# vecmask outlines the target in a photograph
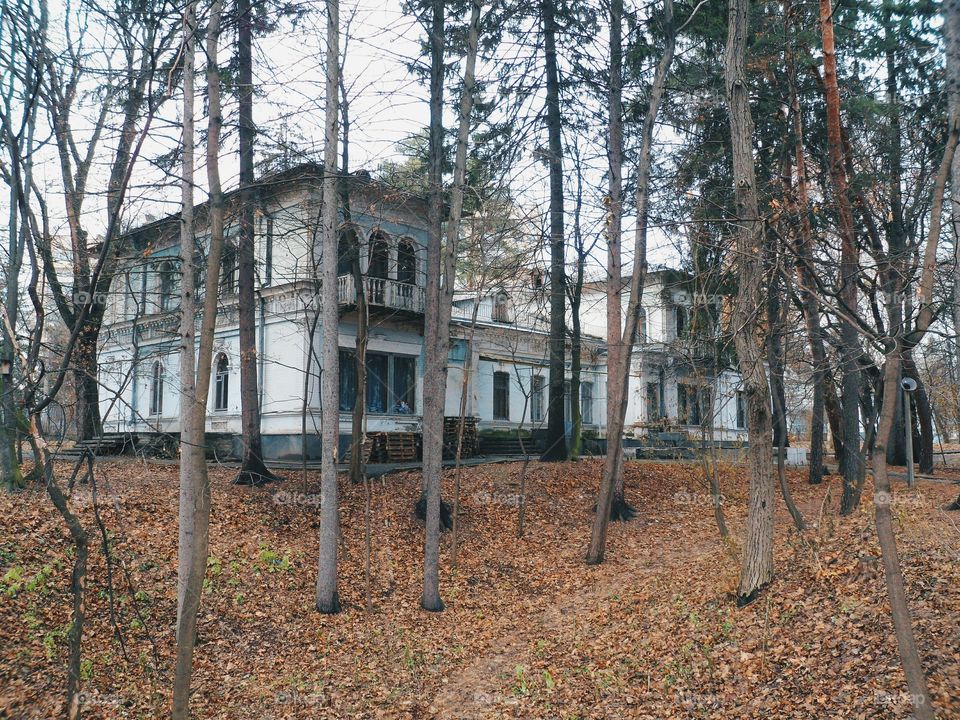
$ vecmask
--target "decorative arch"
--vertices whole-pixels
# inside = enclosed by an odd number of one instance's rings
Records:
[[[416,246],[413,240],[409,238],[401,238],[397,247],[397,282],[412,285],[417,285],[417,251]]]
[[[368,244],[369,249],[367,275],[374,278],[389,279],[390,259],[390,240],[388,235],[381,230],[377,229],[370,233]]]
[[[356,225],[346,223],[340,226],[338,237],[337,275],[352,275],[352,264],[354,260],[359,258],[359,246],[358,239],[360,235],[359,231]]]

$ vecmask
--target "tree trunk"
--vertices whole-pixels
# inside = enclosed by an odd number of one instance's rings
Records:
[[[763,306],[762,289],[763,226],[759,218],[753,151],[753,125],[744,68],[748,36],[749,0],[730,0],[725,58],[725,83],[729,112],[734,184],[738,225],[736,244],[739,285],[734,308],[733,326],[736,330],[734,338],[746,395],[749,445],[748,456],[750,469],[749,500],[741,574],[737,594],[738,606],[751,602],[773,578],[773,545],[775,486],[772,473],[770,393],[763,361],[763,344],[756,317],[756,308]]]
[[[872,456],[875,481],[875,508],[877,532],[881,550],[889,601],[900,656],[916,718],[920,720],[933,720],[934,714],[912,627],[912,623],[894,534],[891,508],[892,492],[887,470],[885,443],[893,430],[893,410],[898,400],[900,342],[891,342],[891,349],[887,352],[884,379],[884,392],[878,434],[878,440],[874,447]],[[891,330],[901,322],[898,303],[889,303],[888,308]]]
[[[565,251],[564,224],[562,123],[559,94],[559,76],[556,45],[557,28],[555,18],[556,5],[550,0],[540,0],[540,11],[544,44],[550,197],[549,206],[550,226],[550,314],[548,420],[545,447],[541,461],[561,461],[567,459],[567,448],[565,428]]]
[[[841,514],[850,514],[859,505],[864,469],[859,440],[860,434],[860,376],[858,359],[861,352],[857,329],[848,314],[856,314],[857,294],[856,281],[859,275],[858,256],[851,204],[848,191],[840,124],[840,104],[833,27],[833,13],[831,0],[820,0],[820,23],[822,31],[827,134],[829,154],[829,170],[838,211],[841,248],[839,302],[844,311],[839,318],[842,353],[841,401],[844,442],[840,463],[840,470],[843,477],[843,493],[841,501]]]
[[[934,473],[933,427],[932,410],[925,385],[914,360],[912,351],[906,351],[903,355],[903,374],[914,378],[917,382],[917,388],[912,394],[913,407],[914,411],[913,415],[919,428],[919,432],[914,453],[915,458],[921,473]]]
[[[960,0],[944,0],[942,8],[944,19],[943,29],[946,46],[946,79],[948,107],[951,118],[955,118],[960,111]],[[960,154],[955,154],[951,167],[951,201],[950,214],[953,227],[954,250],[953,255],[955,274],[953,285],[953,297],[952,318],[954,335],[953,344],[955,366],[960,368]],[[960,494],[949,508],[960,511]],[[960,426],[958,426],[958,436],[960,436]]]
[[[242,466],[234,482],[238,484],[259,485],[276,479],[263,462],[260,409],[259,372],[259,359],[256,336],[256,314],[257,306],[255,294],[256,270],[254,227],[255,204],[256,200],[254,157],[255,128],[253,118],[252,41],[251,0],[237,0],[238,43],[239,121],[239,175],[240,229],[237,252],[238,272],[238,301],[240,364],[240,388],[243,453]]]
[[[449,334],[449,325],[443,326],[441,287],[443,190],[442,185],[443,137],[444,18],[445,7],[443,0],[432,0],[432,18],[429,41],[431,62],[430,87],[429,164],[429,230],[428,235],[425,322],[425,374],[423,396],[423,486],[426,501],[425,518],[424,578],[421,605],[426,611],[439,612],[445,607],[439,593],[439,561],[443,418],[445,397],[446,364],[448,349],[444,336]],[[448,246],[447,253],[456,252]]]
[[[609,518],[615,509],[615,489],[620,487],[620,516],[626,520],[635,512],[622,498],[623,450],[622,446],[633,345],[636,340],[647,268],[647,219],[653,134],[675,48],[675,35],[672,0],[664,0],[663,23],[666,35],[663,53],[657,66],[650,92],[650,98],[642,129],[642,138],[637,167],[636,207],[637,218],[634,237],[634,260],[625,324],[615,357],[608,356],[608,387],[607,442],[608,446],[586,560],[589,565],[603,562]],[[611,181],[622,179],[621,78],[620,73],[611,73],[614,79],[611,85],[610,109],[614,124],[611,130]],[[610,308],[611,303],[621,304],[622,264],[619,241],[608,251],[607,288],[608,340],[611,326],[610,318],[619,316],[619,309]],[[611,2],[611,51],[612,68],[621,64],[620,29],[622,21],[622,1]],[[616,217],[609,235],[619,238],[623,206],[611,203],[611,210]],[[613,185],[612,200],[619,194],[617,185]],[[619,320],[614,327],[619,330]]]
[[[208,555],[211,500],[206,461],[205,425],[217,307],[217,293],[220,259],[223,240],[224,205],[219,176],[219,149],[222,120],[220,102],[220,76],[217,61],[222,0],[215,0],[211,8],[207,31],[206,68],[208,102],[207,171],[210,196],[209,203],[210,241],[198,356],[196,346],[196,303],[193,266],[195,252],[194,201],[194,52],[196,33],[196,2],[187,5],[185,20],[183,136],[180,243],[181,264],[180,385],[181,458],[180,463],[177,622],[172,717],[176,720],[189,718],[189,701],[198,612],[201,599]]]
[[[339,531],[339,516],[336,460],[339,440],[339,312],[337,276],[338,256],[337,148],[338,138],[340,52],[339,47],[339,0],[327,0],[325,131],[322,221],[322,352],[321,397],[322,407],[320,542],[315,606],[320,613],[337,613],[341,609],[337,587],[337,558]]]
[[[76,412],[75,416],[77,440],[93,440],[101,434],[101,418],[100,420],[97,350],[99,331],[99,324],[87,321],[78,335],[73,361],[76,402]]]

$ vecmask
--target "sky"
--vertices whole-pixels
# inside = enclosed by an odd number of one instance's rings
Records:
[[[427,87],[408,69],[411,61],[418,63],[424,29],[417,18],[404,13],[399,0],[355,0],[341,4],[341,48],[344,52],[344,81],[349,102],[351,170],[363,168],[373,171],[383,162],[400,159],[399,142],[421,130],[428,122]],[[258,91],[255,101],[255,119],[261,134],[257,137],[260,154],[284,146],[304,150],[313,160],[322,157],[325,78],[323,1],[314,3],[315,11],[293,26],[285,20],[274,34],[256,40],[254,78]],[[176,177],[160,169],[151,159],[176,147],[180,139],[181,95],[177,91],[163,104],[152,125],[131,185],[124,220],[128,227],[177,211],[180,196]],[[566,140],[579,146],[584,165],[584,233],[602,234],[605,155],[603,146],[605,127],[598,125]],[[548,191],[545,166],[529,158],[509,172],[516,197],[530,215],[546,214]],[[54,213],[54,229],[65,232],[59,167],[52,144],[39,152],[34,171]],[[220,168],[225,189],[237,186],[236,138],[230,123],[235,123],[235,103],[225,98],[226,124]],[[678,239],[653,229],[649,241],[649,261],[653,264],[676,264]],[[85,220],[92,233],[102,232],[105,216],[102,199],[95,196],[87,200]],[[106,40],[96,24],[90,24],[86,46],[94,62],[106,55]],[[97,158],[89,188],[105,187],[107,152]],[[63,3],[51,1],[51,31],[62,36]],[[606,254],[602,237],[595,250],[590,274],[598,275]],[[480,61],[478,77],[490,77],[497,69],[497,55]],[[572,234],[572,178],[568,159],[567,216],[568,235]],[[627,216],[624,223],[624,248],[629,262],[634,220]],[[202,145],[198,145],[197,177],[201,187],[205,180]],[[203,95],[198,96],[198,130],[205,125]],[[74,127],[82,134],[85,115],[81,112],[74,116]],[[85,90],[96,92],[96,74],[89,76]],[[229,35],[222,40],[222,58],[231,51]],[[454,126],[452,102],[448,102],[447,127]],[[109,128],[104,137],[106,150],[112,139]],[[97,105],[90,103],[85,111],[89,115]]]

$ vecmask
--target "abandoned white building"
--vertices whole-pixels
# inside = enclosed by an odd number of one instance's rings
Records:
[[[321,407],[318,378],[323,336],[316,320],[319,270],[318,226],[323,168],[308,163],[261,179],[257,186],[256,243],[257,352],[264,451],[267,459],[288,460],[318,454],[320,420],[331,411]],[[369,309],[365,430],[369,432],[419,432],[422,406],[426,201],[359,177],[351,182],[351,220],[357,229],[361,274]],[[126,236],[126,260],[114,286],[101,339],[100,374],[104,432],[178,434],[179,218],[172,216],[136,229]],[[467,416],[476,417],[480,437],[523,434],[536,439],[545,427],[548,371],[547,291],[539,273],[528,274],[483,293],[463,291],[454,298],[445,414],[459,416],[463,391]],[[636,346],[627,419],[629,434],[639,437],[650,427],[677,427],[699,435],[705,425],[718,440],[734,441],[746,437],[737,374],[685,354],[690,297],[684,290],[690,279],[678,272],[652,272],[644,293],[645,325]],[[236,222],[229,219],[218,291],[220,298],[207,422],[210,435],[238,451],[240,430],[239,347],[236,287]],[[606,410],[604,287],[600,283],[583,288],[581,410],[585,436],[603,438]],[[339,421],[342,447],[349,437],[356,390],[355,351],[357,326],[356,291],[348,262],[339,271],[341,322],[337,342],[341,352]],[[198,228],[204,228],[205,207],[197,206]],[[198,232],[201,249],[209,238]],[[231,192],[228,207],[237,200]]]

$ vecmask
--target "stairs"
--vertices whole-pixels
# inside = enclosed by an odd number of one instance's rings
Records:
[[[479,442],[480,453],[484,455],[522,455],[526,453],[533,455],[539,455],[541,451],[539,443],[534,438],[525,438],[521,447],[521,440],[515,437],[482,437],[481,435]]]

